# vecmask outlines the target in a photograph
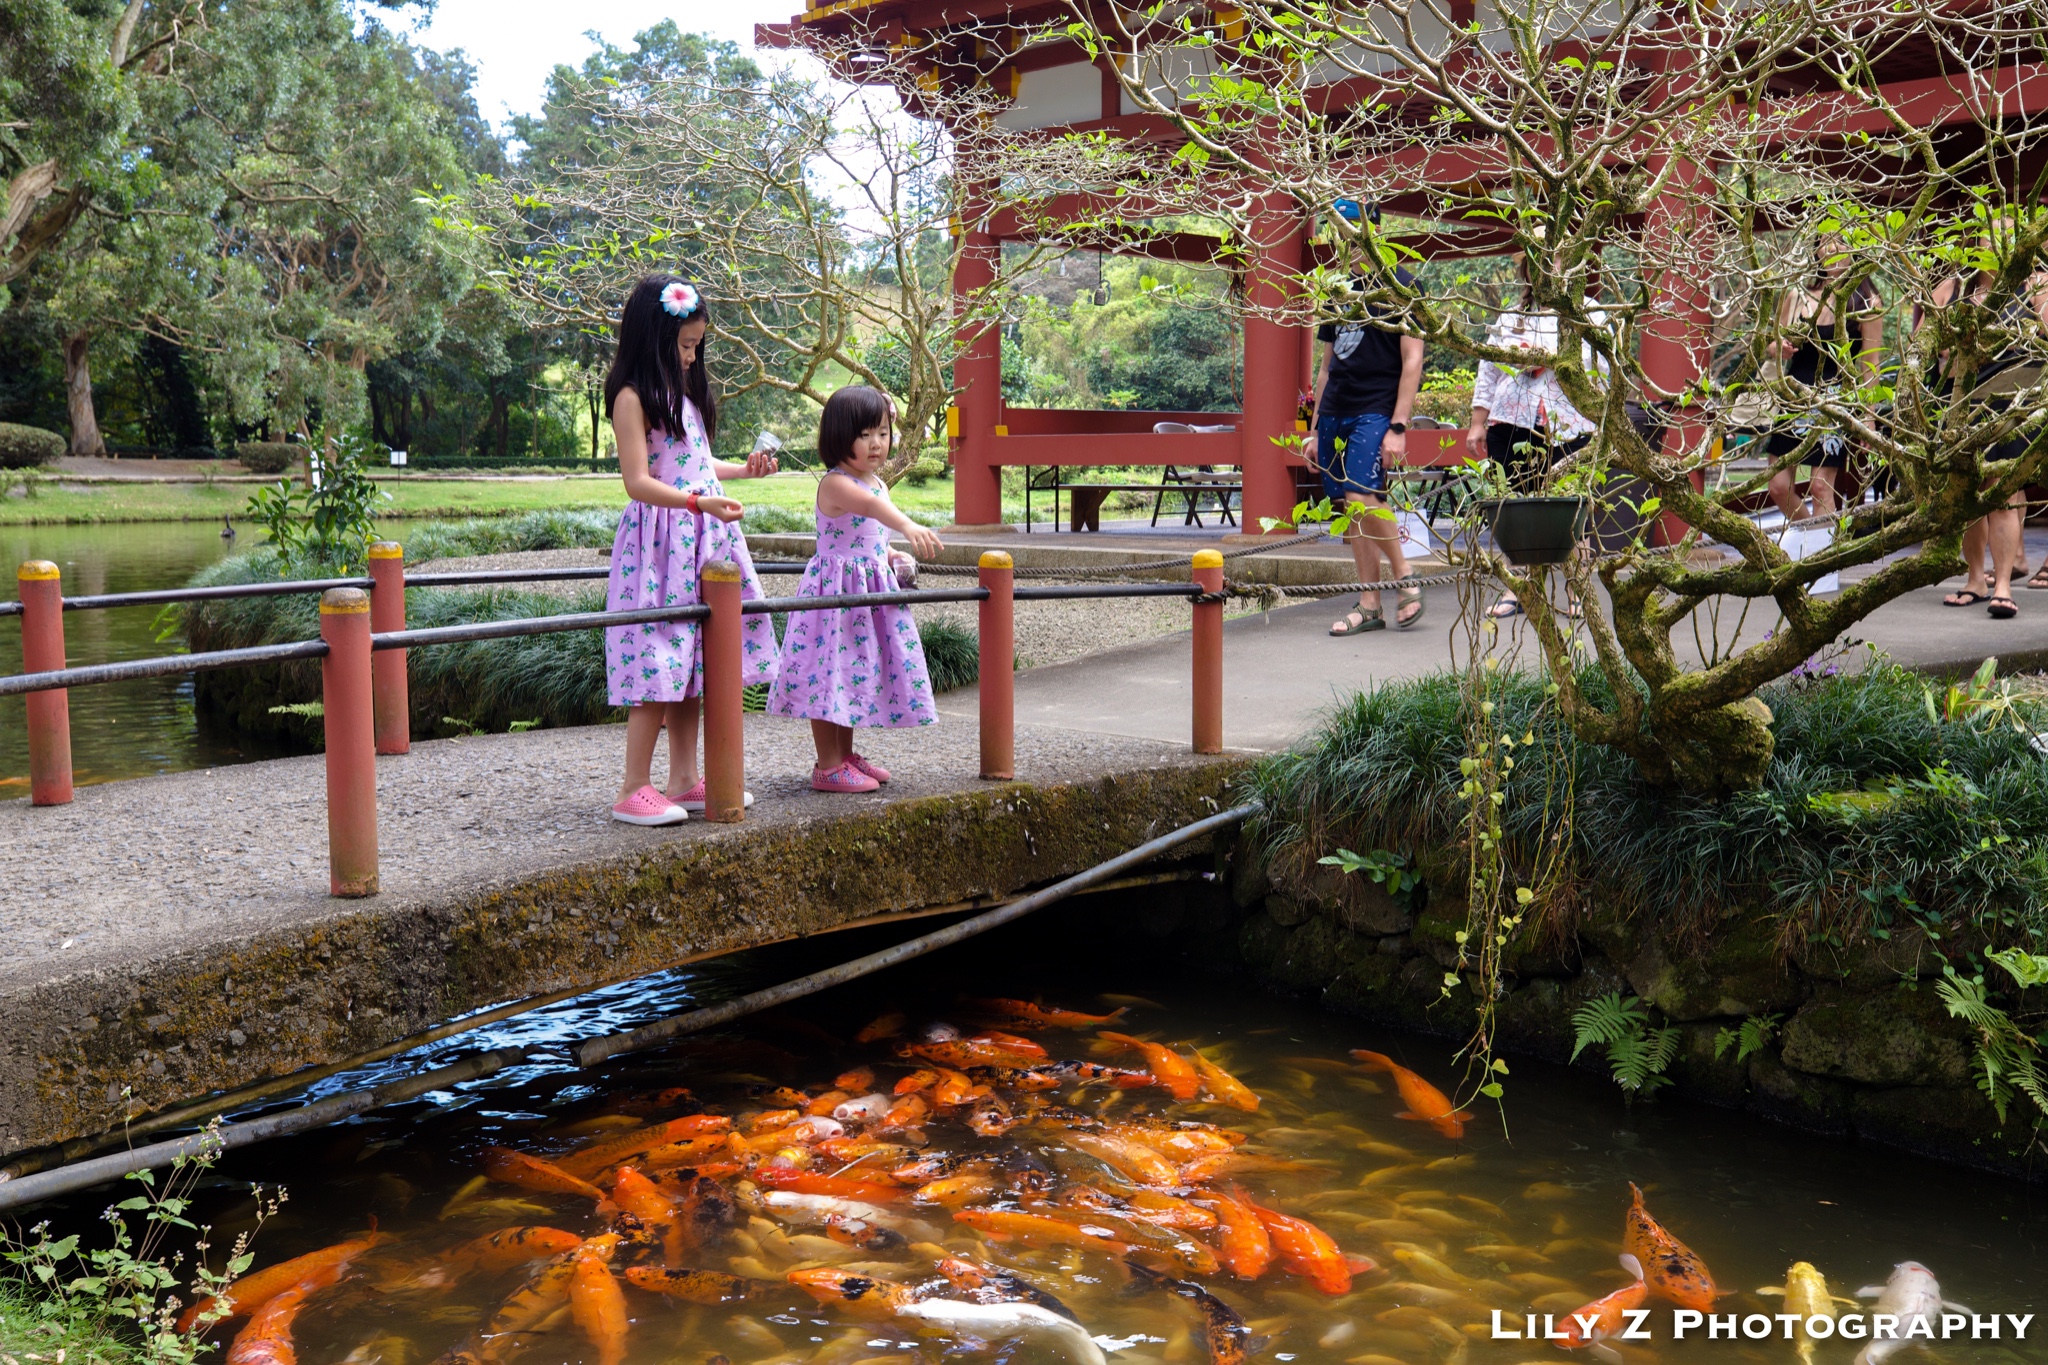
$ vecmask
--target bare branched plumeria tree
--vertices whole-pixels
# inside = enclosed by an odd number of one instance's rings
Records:
[[[916,55],[878,40],[805,34],[798,37],[812,62],[761,78],[715,82],[680,79],[589,94],[591,122],[603,130],[602,155],[486,189],[486,211],[508,225],[492,235],[503,287],[535,318],[608,335],[619,303],[635,279],[653,269],[675,270],[697,279],[712,301],[715,372],[728,397],[766,388],[821,403],[848,376],[891,393],[900,405],[899,448],[882,472],[891,483],[915,463],[953,397],[952,364],[966,338],[1001,315],[1006,279],[1036,267],[1041,252],[1029,249],[1002,262],[996,284],[956,301],[950,286],[968,234],[1001,206],[985,195],[970,203],[960,188],[993,177],[994,120],[1004,102],[986,84],[946,90],[929,82]]]
[[[1485,0],[1468,20],[1440,0],[1243,0],[1225,8],[1070,0],[1072,15],[1049,28],[991,31],[979,50],[1070,42],[1116,71],[1128,102],[1172,131],[1147,140],[1068,132],[1018,136],[1003,159],[1014,175],[1065,186],[1098,230],[1178,212],[1208,220],[1247,269],[1243,306],[1292,324],[1369,314],[1473,361],[1552,366],[1572,403],[1599,424],[1593,441],[1551,465],[1543,490],[1619,505],[1645,528],[1626,549],[1562,566],[1577,599],[1594,604],[1582,632],[1546,594],[1548,569],[1520,570],[1488,551],[1474,560],[1525,603],[1564,716],[1581,737],[1627,752],[1650,783],[1709,794],[1755,786],[1772,756],[1769,711],[1756,696],[1887,602],[1955,573],[1964,530],[2036,481],[2048,456],[2042,245],[2048,237],[2040,122],[2023,113],[2048,39],[2048,10],[2030,0],[1975,0],[1958,8],[1883,0],[1720,5],[1690,0]],[[1879,495],[1840,514],[1827,548],[1798,559],[1747,515],[1775,474],[1806,464],[1837,434],[1862,454]],[[1532,354],[1472,323],[1495,303],[1468,273],[1407,270],[1421,255],[1508,255],[1527,273],[1525,309],[1558,318],[1558,351]],[[1760,470],[1736,472],[1721,456],[1758,413],[1794,438]],[[1837,379],[1806,385],[1776,361],[1816,336],[1840,361]],[[1814,320],[1875,312],[1886,319],[1882,370],[1857,351],[1857,328],[1818,332]],[[1766,607],[1768,635],[1727,638],[1728,604]],[[1332,213],[1338,199],[1380,203],[1382,226]],[[1814,590],[1822,577],[1865,568],[1832,594]],[[1676,544],[1651,544],[1658,522],[1676,528]],[[1642,427],[1627,420],[1630,404],[1656,415]],[[1306,215],[1315,241],[1289,244]]]

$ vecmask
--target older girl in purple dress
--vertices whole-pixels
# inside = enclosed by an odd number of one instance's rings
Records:
[[[908,607],[887,606],[792,612],[784,629],[780,669],[767,706],[770,713],[810,719],[818,757],[810,785],[821,792],[873,792],[890,774],[853,749],[854,727],[908,727],[932,723],[937,715],[919,634]],[[803,597],[900,591],[889,542],[892,530],[905,536],[918,557],[932,557],[942,548],[939,537],[895,508],[877,474],[889,456],[893,430],[891,401],[871,387],[849,386],[830,395],[821,418],[818,451],[826,470],[817,495],[817,545],[797,594]]]
[[[611,560],[607,610],[620,611],[698,604],[700,570],[709,560],[732,560],[741,567],[743,599],[763,596],[738,524],[743,506],[724,494],[721,480],[772,475],[776,460],[758,451],[743,464],[715,460],[710,452],[718,415],[704,363],[707,305],[695,288],[675,275],[655,274],[637,284],[622,308],[617,353],[604,387],[629,503],[621,516]],[[667,621],[606,628],[605,643],[608,694],[611,704],[628,707],[626,772],[612,817],[639,825],[677,824],[704,806],[704,785],[697,767],[702,684],[701,638],[697,622]],[[755,615],[743,627],[743,677],[748,684],[771,681],[778,655],[768,618]],[[667,791],[651,784],[652,751],[664,726],[670,736]]]

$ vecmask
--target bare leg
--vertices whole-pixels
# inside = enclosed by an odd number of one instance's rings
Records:
[[[1771,479],[1767,489],[1769,497],[1789,521],[1803,520],[1808,514],[1806,502],[1798,496],[1796,485],[1796,469],[1779,470]],[[1815,484],[1819,483],[1816,475]]]
[[[831,770],[847,762],[853,750],[853,732],[851,728],[827,721],[813,720],[811,726],[818,756],[817,769],[822,772]]]
[[[1994,575],[1990,595],[1993,600],[2010,599],[2012,571],[2020,550],[2022,511],[2014,505],[1988,516]]]
[[[1988,592],[1988,583],[1984,568],[1986,561],[1988,519],[1972,523],[1964,532],[1962,543],[1962,557],[1965,568],[1965,581],[1962,588],[1944,598],[1947,605],[1970,605],[1958,599],[1965,593],[1973,593],[1981,597]]]
[[[701,714],[701,698],[692,698],[667,705],[667,725],[669,749],[669,769],[666,793],[671,800],[677,800],[697,784],[699,777],[699,722]]]
[[[650,772],[653,752],[669,708],[664,703],[643,703],[629,707],[627,725],[627,751],[624,780],[617,800],[623,801],[641,788],[651,784]]]
[[[1374,557],[1373,572],[1368,576],[1362,576],[1361,581],[1380,581],[1377,559],[1384,557],[1393,580],[1406,578],[1410,571],[1402,546],[1398,520],[1377,515],[1376,510],[1386,506],[1384,499],[1353,496],[1351,500],[1359,504],[1362,512],[1360,524],[1365,532],[1361,542]],[[1410,619],[1421,610],[1419,604],[1412,601],[1407,604]]]
[[[1360,495],[1348,494],[1346,499],[1354,518],[1344,537],[1353,557],[1357,580],[1362,583],[1377,583],[1380,579],[1380,558],[1369,536],[1368,517],[1359,513]],[[1356,609],[1362,612],[1378,609],[1379,599],[1376,589],[1360,593]],[[1348,617],[1333,623],[1331,629],[1335,631],[1348,623]]]
[[[1810,488],[1814,516],[1834,516],[1839,506],[1838,489],[1839,470],[1833,467],[1817,467],[1813,469]]]

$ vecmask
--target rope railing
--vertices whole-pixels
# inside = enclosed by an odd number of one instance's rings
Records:
[[[320,639],[77,667],[64,667],[64,601],[56,564],[31,560],[18,571],[24,673],[0,678],[0,696],[24,695],[28,710],[31,804],[64,805],[72,799],[68,689],[159,676],[318,659],[320,664],[328,817],[330,893],[348,898],[379,892],[376,756],[406,754],[410,749],[409,650],[488,640],[671,622],[701,625],[705,820],[730,823],[744,820],[743,627],[748,616],[859,608],[975,602],[978,606],[981,777],[996,780],[1014,779],[1014,607],[1015,601],[1175,597],[1192,605],[1192,739],[1197,753],[1221,753],[1223,555],[1208,549],[1192,556],[1188,583],[1015,585],[1012,558],[999,550],[983,553],[975,586],[744,600],[742,569],[728,560],[702,565],[699,603],[634,610],[583,612],[425,628],[405,626],[405,587],[440,575],[405,575],[400,547],[384,542],[371,548],[369,578],[249,586],[304,592],[320,586]]]

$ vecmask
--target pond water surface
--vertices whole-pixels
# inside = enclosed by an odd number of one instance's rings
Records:
[[[294,1327],[299,1365],[403,1365],[480,1360],[539,1365],[815,1365],[1107,1359],[1125,1365],[1235,1360],[1228,1331],[1213,1352],[1203,1304],[1151,1285],[1134,1260],[1211,1296],[1251,1339],[1249,1360],[1357,1365],[1507,1365],[1574,1358],[1542,1342],[1493,1338],[1494,1309],[1508,1328],[1578,1307],[1627,1283],[1617,1264],[1633,1181],[1661,1225],[1703,1258],[1723,1296],[1714,1311],[1751,1317],[1784,1311],[1784,1300],[1755,1294],[1807,1260],[1844,1296],[1916,1259],[1976,1314],[2035,1314],[2046,1307],[2040,1189],[1678,1101],[1629,1108],[1600,1076],[1517,1062],[1505,1113],[1482,1109],[1456,1138],[1409,1119],[1393,1084],[1351,1064],[1351,1048],[1380,1050],[1449,1090],[1459,1075],[1448,1043],[1397,1036],[1173,966],[1169,944],[1128,956],[1104,946],[1106,918],[1167,912],[1133,894],[1022,925],[730,1029],[580,1072],[566,1062],[565,1043],[800,974],[907,936],[899,926],[765,949],[607,989],[321,1084],[328,1093],[513,1041],[544,1046],[537,1063],[310,1135],[235,1153],[207,1178],[200,1207],[230,1233],[251,1225],[251,1181],[290,1191],[255,1243],[258,1267],[377,1230],[378,1243],[340,1284],[310,1296]],[[543,1261],[463,1272],[460,1246],[505,1227],[548,1226],[563,1246],[616,1229],[609,1203],[481,1179],[493,1146],[567,1163],[628,1198],[578,1153],[698,1110],[729,1119],[755,1158],[874,1185],[923,1158],[962,1157],[942,1188],[860,1191],[867,1213],[740,1169],[715,1117],[688,1156],[737,1205],[730,1228],[683,1223],[673,1263],[739,1279],[690,1281],[701,1298],[745,1291],[731,1303],[692,1302],[639,1287],[660,1274],[662,1246],[610,1248],[625,1336],[613,1338],[594,1308],[600,1280]],[[1005,996],[1122,1015],[1117,1027],[1224,1066],[1260,1097],[1256,1113],[1077,1079],[1033,1093],[981,1072],[1016,1118],[1041,1102],[1056,1106],[1000,1135],[972,1130],[973,1101],[888,1130],[850,1120],[836,1141],[783,1113],[835,1090],[879,1094],[885,1107],[931,1057],[902,1055],[935,1022],[986,1036],[974,998]],[[1223,1192],[1318,1225],[1354,1262],[1320,1286],[1280,1264],[1247,1281],[1213,1260],[1230,1243],[1213,1230],[1158,1227],[1144,1216],[1201,1221],[1201,1202]],[[938,1272],[947,1254],[1011,1272],[1078,1318],[1095,1348],[1063,1329],[950,1328],[876,1302],[883,1297],[963,1298]],[[1649,1301],[1654,1340],[1616,1344],[1628,1365],[1716,1361],[1792,1365],[1800,1344],[1782,1339],[1671,1338],[1671,1304]],[[1058,1059],[1140,1069],[1148,1060],[1100,1041],[1101,1027],[1039,1028],[996,1020]],[[2019,1342],[2004,1318],[2001,1341],[1951,1340],[1895,1359],[1964,1362],[2048,1361],[2039,1319]],[[632,1159],[700,1211],[717,1205],[668,1154]],[[826,1302],[787,1281],[806,1268],[867,1290]],[[1200,1174],[1174,1135],[1236,1155]],[[80,1227],[111,1197],[99,1190],[52,1213]],[[1821,1365],[1851,1365],[1858,1342],[1814,1343]],[[1129,1151],[1147,1133],[1170,1175]],[[525,1329],[489,1335],[498,1314]]]
[[[268,751],[247,754],[239,737],[209,732],[194,716],[191,676],[172,676],[69,690],[74,778],[81,785],[271,756]],[[89,526],[0,526],[0,563],[12,570],[26,559],[46,559],[58,563],[66,596],[149,590],[183,586],[195,572],[252,541],[247,531],[236,541],[224,540],[216,524],[174,522]],[[182,651],[182,638],[158,639],[163,627],[157,607],[66,612],[67,663],[80,666],[151,657]],[[0,698],[0,799],[27,794],[28,768],[24,698]],[[22,672],[20,618],[0,619],[0,675]],[[11,581],[3,591],[11,599],[15,593]]]

